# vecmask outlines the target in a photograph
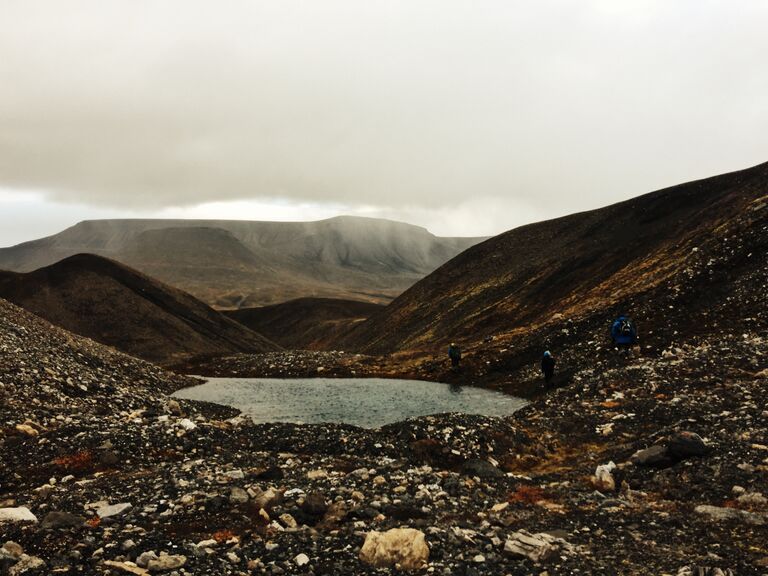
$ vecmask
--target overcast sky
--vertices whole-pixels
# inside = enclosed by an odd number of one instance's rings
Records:
[[[768,160],[768,1],[654,0],[269,0],[217,1],[177,0],[0,0],[0,246],[52,233],[85,218],[144,216],[299,220],[323,218],[341,213],[388,217],[423,225],[440,235],[489,235],[532,221],[599,206],[684,181],[746,167]]]

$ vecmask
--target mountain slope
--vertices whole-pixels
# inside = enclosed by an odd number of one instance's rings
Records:
[[[294,349],[322,349],[344,331],[382,309],[381,305],[366,302],[316,298],[303,298],[274,305],[255,308],[247,308],[221,312],[227,316],[260,333],[284,347]]]
[[[768,188],[768,163],[753,168],[668,188],[608,207],[518,228],[472,247],[411,288],[381,312],[357,326],[341,339],[339,346],[359,351],[380,353],[411,349],[438,349],[453,339],[478,343],[485,337],[511,338],[549,326],[547,341],[563,327],[563,318],[572,319],[596,314],[607,319],[622,308],[629,310],[647,293],[666,284],[683,285],[686,271],[696,264],[698,246],[728,242],[728,238],[749,237],[749,231],[764,230],[753,235],[758,243],[749,254],[751,261],[736,261],[744,255],[730,254],[728,266],[735,271],[745,264],[747,273],[755,266],[767,266],[764,247]]]
[[[386,303],[442,264],[482,239],[436,237],[423,228],[386,220],[352,217],[339,217],[316,222],[276,222],[180,220],[103,220],[82,222],[56,235],[0,250],[0,268],[20,272],[30,271],[78,253],[92,253],[111,258],[191,293],[212,305],[229,308],[270,304],[301,297],[328,297]]]
[[[144,359],[161,363],[167,363],[198,354],[272,351],[280,348],[262,336],[223,316],[195,298],[177,289],[165,285],[116,262],[89,254],[81,254],[29,273],[0,272],[0,296],[66,329]]]

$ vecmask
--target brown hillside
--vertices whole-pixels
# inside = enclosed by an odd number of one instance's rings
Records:
[[[355,324],[364,320],[383,308],[383,306],[366,302],[320,298],[302,298],[276,305],[227,311],[222,312],[227,316],[264,335],[285,348],[296,349],[323,349],[335,340],[338,335]]]
[[[66,329],[144,359],[160,363],[169,363],[194,355],[273,351],[280,348],[262,336],[227,318],[187,293],[163,284],[116,262],[88,253],[73,256],[55,264],[26,274],[0,271],[0,296]]]
[[[706,314],[707,299],[721,289],[706,284],[721,276],[697,276],[695,287],[685,278],[706,251],[696,252],[701,246],[723,254],[724,289],[738,276],[766,266],[765,232],[768,197],[768,163],[753,168],[668,188],[608,207],[518,228],[472,247],[431,274],[370,319],[354,327],[338,344],[351,350],[379,353],[407,350],[440,350],[451,339],[475,343],[493,337],[508,340],[518,334],[540,332],[549,341],[564,328],[564,319],[572,320],[594,315],[604,321],[624,307],[632,314],[634,304],[643,301],[649,305],[645,323],[646,329],[671,311],[652,308],[651,292],[660,288],[691,291],[690,300],[681,305]],[[751,239],[758,244],[728,251],[724,247],[730,238]]]

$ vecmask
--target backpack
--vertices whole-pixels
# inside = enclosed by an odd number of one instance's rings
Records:
[[[620,320],[619,333],[626,336],[634,335],[634,326],[631,320],[627,318]]]

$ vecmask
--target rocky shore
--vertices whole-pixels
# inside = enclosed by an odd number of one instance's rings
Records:
[[[0,300],[0,574],[381,574],[404,570],[443,575],[669,574],[673,575],[768,574],[768,337],[748,326],[642,356],[627,357],[605,352],[591,367],[579,366],[564,384],[507,419],[451,414],[417,418],[371,431],[344,425],[254,424],[227,408],[170,399],[167,393],[194,382],[59,330]],[[360,365],[380,366],[379,360],[330,353],[291,361],[295,374],[276,370],[281,357],[263,357],[280,375],[360,375]],[[334,373],[349,359],[350,371]]]

